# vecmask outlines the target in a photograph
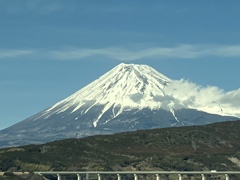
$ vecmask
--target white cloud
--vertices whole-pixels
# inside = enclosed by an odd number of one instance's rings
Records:
[[[211,57],[240,58],[240,45],[222,46],[224,45],[193,45],[186,44],[173,47],[154,47],[138,49],[124,48],[119,47],[105,48],[94,49],[88,48],[67,48],[59,50],[60,49],[52,50],[41,49],[29,50],[14,49],[6,50],[0,50],[0,58],[7,58],[33,54],[33,58],[38,58],[40,57],[45,59],[48,58],[60,60],[80,60],[88,57],[97,56],[102,56],[123,61],[131,61],[141,59],[157,58],[158,59],[169,59],[173,58],[178,59],[195,59],[205,57]]]
[[[0,59],[3,58],[13,58],[21,56],[24,56],[36,53],[32,50],[19,50],[9,49],[7,50],[0,50]]]
[[[173,97],[172,101],[175,109],[184,108],[194,108],[205,111],[211,113],[215,113],[225,115],[231,115],[240,117],[240,89],[228,92],[224,92],[224,90],[217,88],[219,87],[211,86],[203,87],[191,82],[184,80],[179,81],[173,81],[166,86],[164,90],[166,95],[167,100],[169,100],[168,96],[169,97]],[[166,97],[161,97],[164,98]]]
[[[83,49],[79,48],[75,48],[62,50],[57,50],[49,52],[50,56],[57,59],[66,60],[73,60],[80,59],[92,56],[104,56],[124,61],[136,60],[140,59],[149,58],[165,58],[165,59],[169,58],[190,59],[194,59],[204,57],[217,57],[240,57],[240,45],[225,46],[219,45],[191,45],[186,44],[173,47],[154,47],[142,49],[138,49],[114,48],[88,49],[84,48]]]
[[[1,3],[0,5],[4,8],[2,8],[3,12],[8,13],[30,13],[48,14],[52,13],[57,12],[66,8],[70,4],[65,4],[65,7],[64,4],[62,2],[58,1],[51,1],[33,0],[26,0],[24,1],[15,1],[14,3],[11,1],[6,1],[5,3]]]
[[[240,110],[240,89],[239,89],[237,90],[236,90],[228,92],[222,96],[220,100],[222,103],[231,104],[235,106],[238,106]]]
[[[171,83],[166,87],[166,91],[168,95],[172,96],[177,99],[181,99],[182,102],[188,104],[202,105],[214,103],[219,102],[220,98],[224,95],[224,91],[218,88],[219,87],[211,86],[203,87],[191,82],[185,80],[181,80],[179,81],[174,81]]]

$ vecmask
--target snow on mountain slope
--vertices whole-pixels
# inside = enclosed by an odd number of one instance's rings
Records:
[[[57,103],[53,106],[45,111],[40,117],[38,116],[35,120],[44,118],[45,119],[54,114],[57,114],[71,109],[71,113],[81,110],[81,114],[85,114],[94,107],[100,105],[102,106],[101,112],[93,121],[93,126],[96,127],[102,116],[110,109],[112,109],[113,119],[119,115],[125,110],[130,109],[141,109],[145,108],[154,109],[163,109],[171,112],[176,121],[179,121],[174,112],[174,110],[185,108],[190,108],[203,111],[214,114],[240,117],[240,114],[237,108],[233,108],[226,104],[221,105],[221,107],[218,99],[212,99],[210,92],[216,93],[213,91],[207,91],[210,89],[205,89],[183,80],[177,81],[172,80],[147,65],[127,64],[122,63],[111,70],[96,80],[65,99]],[[206,98],[201,98],[202,95]],[[107,122],[111,120],[110,118]]]
[[[142,129],[147,129],[178,126],[189,125],[200,125],[231,120],[237,120],[240,115],[240,89],[226,93],[222,90],[216,87],[202,87],[193,83],[183,80],[172,80],[147,65],[127,64],[122,63],[91,83],[70,96],[57,103],[51,107],[36,114],[10,127],[0,131],[0,146],[13,146],[34,143],[41,143],[60,139],[81,137],[99,134],[111,134],[121,132],[132,131]]]
[[[98,121],[104,113],[112,107],[114,108],[112,112],[115,117],[122,113],[124,109],[130,108],[131,109],[140,109],[145,108],[156,109],[161,107],[161,97],[165,96],[164,88],[171,80],[147,65],[124,64],[122,63],[111,70],[96,80],[72,95],[56,104],[47,110],[45,112],[44,116],[50,115],[54,113],[59,113],[65,111],[70,108],[74,107],[72,112],[79,110],[82,106],[89,106],[83,113],[84,114],[88,112],[93,106],[100,105],[104,105],[102,112],[94,122],[94,126],[96,127]]]

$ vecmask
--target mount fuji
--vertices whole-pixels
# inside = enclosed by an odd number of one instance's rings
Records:
[[[10,127],[0,131],[0,146],[15,146],[35,143],[36,144],[56,140],[68,138],[77,138],[99,134],[111,134],[120,132],[133,131],[141,129],[149,129],[178,126],[201,125],[216,122],[235,120],[239,119],[240,115],[238,108],[220,104],[218,101],[214,100],[209,103],[198,101],[193,94],[197,89],[190,91],[184,90],[178,91],[178,87],[184,88],[188,82],[183,80],[172,80],[147,65],[127,64],[122,63],[117,66],[99,78],[70,96],[57,103],[49,108]],[[209,96],[206,92],[204,96]]]

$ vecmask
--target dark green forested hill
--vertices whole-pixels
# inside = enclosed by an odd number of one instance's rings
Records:
[[[0,149],[0,171],[30,171],[63,170],[180,170],[184,171],[191,170],[209,170],[213,169],[220,170],[240,170],[240,121],[233,121],[201,126],[183,127],[147,130],[111,135],[94,136],[81,139],[69,139],[47,143],[40,145],[29,145],[25,146]]]

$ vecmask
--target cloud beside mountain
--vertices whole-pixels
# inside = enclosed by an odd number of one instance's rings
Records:
[[[165,87],[166,95],[170,97],[174,97],[175,98],[170,100],[174,102],[175,103],[173,107],[177,109],[184,108],[194,108],[199,106],[200,105],[202,106],[202,110],[206,110],[211,113],[211,111],[216,111],[216,109],[226,115],[230,115],[232,113],[237,114],[239,118],[240,116],[240,112],[238,112],[238,111],[240,107],[240,89],[228,92],[226,92],[218,87],[212,86],[203,87],[183,79],[179,81],[172,81],[169,85]]]

